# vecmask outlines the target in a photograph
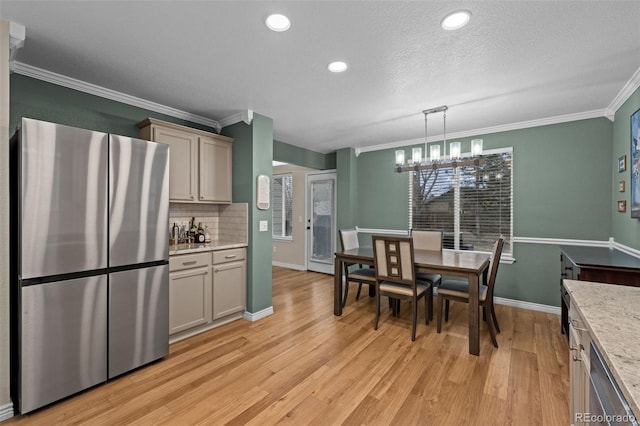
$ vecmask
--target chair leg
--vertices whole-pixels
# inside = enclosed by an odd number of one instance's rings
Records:
[[[428,325],[429,325],[429,317],[430,311],[429,309],[427,296],[426,295],[424,296],[425,302],[425,324]]]
[[[448,322],[449,316],[449,312],[450,302],[447,298],[446,300],[445,309],[445,322]]]
[[[345,307],[348,295],[349,285],[349,281],[347,280],[345,280],[345,289],[342,304],[343,309]]]
[[[378,328],[379,317],[380,311],[380,298],[379,291],[376,297],[376,312],[374,326],[374,330],[377,330]]]
[[[415,341],[416,334],[417,318],[417,308],[418,302],[416,298],[415,297],[412,303],[413,308],[412,329],[412,341]]]
[[[360,300],[359,299],[361,292],[362,288],[362,284],[360,281],[358,288],[358,290],[356,296],[356,300]]]
[[[496,332],[494,326],[494,324],[492,320],[488,320],[487,323],[489,329],[489,333],[493,344],[495,348],[498,348],[498,344],[496,338]],[[486,307],[483,307],[483,311],[486,310]]]
[[[438,303],[437,324],[437,333],[441,333],[442,317],[442,313],[444,301],[444,299],[440,294],[437,299],[438,299]]]
[[[428,294],[425,296],[428,298],[429,316],[429,322],[428,320],[427,323],[428,325],[430,320],[433,320],[433,309],[434,311],[433,304],[433,290],[431,287],[428,291]]]
[[[495,312],[495,309],[493,303],[491,303],[490,306],[490,314],[492,318],[495,325],[495,327],[498,333],[500,333],[501,332],[497,319]]]

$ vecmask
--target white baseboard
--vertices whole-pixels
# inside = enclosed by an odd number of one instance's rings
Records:
[[[540,304],[536,303],[528,302],[505,298],[498,297],[494,297],[494,302],[497,304],[509,306],[519,308],[537,311],[553,314],[560,315],[562,308],[553,306]]]
[[[252,312],[245,311],[243,315],[243,318],[252,322],[254,322],[261,319],[271,315],[274,313],[273,306],[271,306],[267,308],[262,310],[255,313],[250,313]]]
[[[0,406],[0,422],[1,422],[10,418],[14,416],[14,411],[13,404],[9,403],[2,406]]]
[[[307,270],[306,266],[302,265],[298,265],[281,262],[272,261],[272,266],[280,267],[301,271],[305,271]]]

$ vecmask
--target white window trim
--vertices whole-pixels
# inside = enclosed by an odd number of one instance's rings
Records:
[[[273,229],[272,232],[272,240],[276,241],[285,242],[293,242],[293,235],[287,236],[283,235],[275,236],[273,234]],[[279,177],[290,177],[292,185],[293,186],[293,173],[279,173],[281,174],[276,174],[272,176],[272,181]],[[283,213],[282,221],[282,225],[283,229],[285,228],[286,218],[284,217],[286,209],[285,208],[285,204],[286,200],[284,196],[282,196],[282,215]],[[293,234],[293,228],[291,233]],[[273,213],[272,214],[272,220],[273,218]],[[283,187],[284,189],[284,184]],[[273,208],[272,211],[273,212]]]

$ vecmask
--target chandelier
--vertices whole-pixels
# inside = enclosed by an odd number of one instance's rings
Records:
[[[395,171],[399,172],[462,166],[477,165],[482,163],[482,139],[475,139],[471,140],[471,157],[467,156],[463,158],[461,152],[461,142],[457,141],[450,143],[449,155],[447,157],[446,121],[447,105],[437,107],[421,111],[423,112],[425,121],[424,158],[422,156],[422,147],[414,147],[411,152],[411,156],[405,166],[405,149],[399,149],[395,151]],[[427,141],[428,133],[428,114],[442,113],[443,117],[443,137],[442,146],[444,152],[442,156],[440,151],[441,142],[432,143],[430,147]],[[426,156],[428,151],[429,157]]]

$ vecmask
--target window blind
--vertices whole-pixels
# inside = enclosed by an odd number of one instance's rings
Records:
[[[505,239],[503,253],[512,255],[512,218],[513,214],[512,177],[512,148],[484,155],[475,164],[471,165],[414,171],[410,180],[409,203],[409,226],[414,229],[439,230],[443,232],[443,248],[450,249],[490,252],[495,241],[500,236]]]
[[[291,174],[285,174],[283,175],[274,175],[272,181],[272,236],[278,238],[292,238],[292,190],[293,183]]]

